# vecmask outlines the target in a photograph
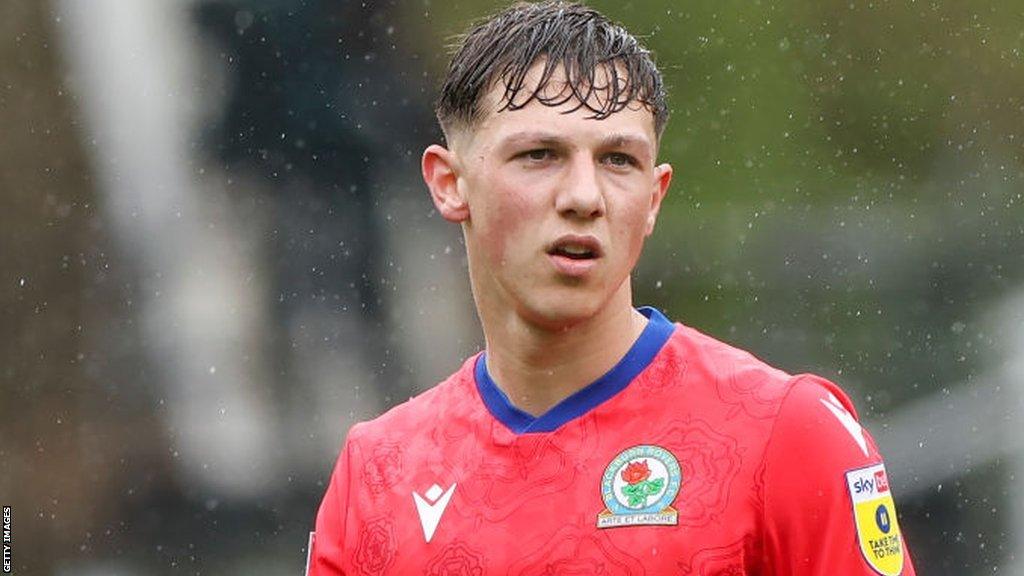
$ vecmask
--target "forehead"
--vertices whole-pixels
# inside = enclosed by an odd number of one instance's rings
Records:
[[[622,92],[611,89],[614,83],[625,84],[624,71],[619,67],[614,73],[609,65],[596,68],[592,79],[570,83],[564,69],[553,69],[545,79],[544,68],[546,63],[542,60],[533,64],[519,83],[512,80],[513,90],[508,79],[497,78],[480,101],[480,119],[469,129],[471,141],[490,140],[505,137],[511,132],[540,130],[568,137],[583,136],[603,137],[610,133],[621,135],[656,146],[655,121],[653,110],[638,101],[619,102],[614,105],[615,111],[603,117],[598,112],[608,110],[610,98],[619,97]]]

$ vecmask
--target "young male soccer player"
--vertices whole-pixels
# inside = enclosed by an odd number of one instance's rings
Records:
[[[900,531],[882,460],[871,437],[860,427],[848,398],[833,384],[813,375],[792,376],[647,308],[633,309],[629,279],[673,175],[669,164],[656,164],[659,137],[668,117],[660,75],[638,40],[594,11],[576,4],[517,4],[471,30],[453,57],[437,108],[448,146],[429,146],[422,159],[423,174],[439,214],[463,228],[474,297],[486,338],[486,348],[440,385],[371,422],[351,428],[317,517],[308,571],[314,576],[399,574],[520,575],[756,574],[761,575],[914,574]]]

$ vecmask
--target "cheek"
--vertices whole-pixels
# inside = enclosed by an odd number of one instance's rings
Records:
[[[649,212],[649,206],[644,198],[634,197],[628,202],[624,202],[616,207],[618,218],[616,218],[615,233],[616,239],[629,247],[628,252],[632,253],[639,252],[642,247],[646,234]]]
[[[502,263],[515,256],[516,246],[529,241],[536,236],[530,228],[536,208],[528,195],[522,192],[522,188],[506,181],[495,181],[486,192],[487,196],[481,203],[478,213],[474,214],[482,247],[487,251],[490,260],[494,263]]]

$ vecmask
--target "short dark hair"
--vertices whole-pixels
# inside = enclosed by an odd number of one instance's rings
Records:
[[[500,110],[516,110],[535,100],[547,106],[558,106],[575,99],[577,104],[573,111],[584,107],[593,112],[592,119],[604,119],[636,101],[653,112],[656,133],[659,138],[669,117],[663,80],[648,50],[630,33],[594,9],[576,3],[547,1],[538,3],[520,2],[473,25],[467,33],[458,39],[436,107],[437,118],[447,136],[453,128],[471,128],[481,119],[481,100],[498,81],[505,85]],[[562,70],[567,78],[567,89],[553,95],[546,94],[544,90],[554,74]],[[524,82],[531,67],[543,58],[544,68],[536,87],[525,87]],[[606,82],[595,76],[599,71],[607,74]],[[526,99],[517,100],[522,92]]]

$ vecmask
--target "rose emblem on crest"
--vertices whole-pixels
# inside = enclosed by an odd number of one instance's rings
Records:
[[[650,476],[651,472],[648,464],[646,460],[636,461],[628,463],[626,467],[622,472],[622,479],[630,485],[634,485],[647,480]]]
[[[646,505],[648,497],[659,494],[665,486],[665,477],[650,480],[651,471],[646,459],[628,463],[621,473],[621,478],[627,484],[620,489],[626,499],[628,506],[636,508]]]

